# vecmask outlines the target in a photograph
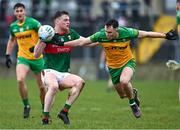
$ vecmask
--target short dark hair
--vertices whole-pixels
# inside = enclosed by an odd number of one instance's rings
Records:
[[[25,5],[22,3],[16,3],[13,8],[14,9],[21,7],[25,9]]]
[[[54,16],[53,19],[54,20],[57,18],[62,16],[63,15],[68,15],[69,17],[69,13],[66,11],[57,11]]]
[[[117,28],[119,25],[118,21],[114,19],[111,19],[107,21],[105,25],[108,27],[111,26],[114,28]]]

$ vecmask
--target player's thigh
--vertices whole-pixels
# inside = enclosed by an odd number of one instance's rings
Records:
[[[52,72],[54,71],[49,71],[43,70],[45,71],[42,71],[41,79],[44,84],[44,86],[49,87],[53,87],[58,88],[59,84],[58,83],[58,79],[56,73]]]
[[[16,72],[17,80],[19,81],[24,80],[27,75],[29,71],[29,66],[28,66],[24,64],[17,64],[16,68]]]
[[[114,86],[118,94],[121,98],[123,98],[125,94],[124,89],[119,82],[118,84],[117,84]]]
[[[34,74],[38,74],[43,70],[44,66],[44,61],[41,57],[41,59],[31,60],[29,60],[30,68],[34,73]]]
[[[76,87],[76,86],[80,87],[82,87],[80,86],[84,84],[84,80],[80,77],[76,75],[72,74],[67,75],[62,81],[61,81],[59,85],[61,86],[59,87],[63,89],[64,88],[69,88]]]
[[[134,73],[136,68],[136,64],[134,60],[129,60],[122,68],[122,72],[120,78],[120,83],[121,81],[124,82],[129,82],[131,79]]]
[[[120,82],[125,81],[129,82],[130,81],[132,77],[134,72],[132,68],[128,67],[125,67],[122,72],[120,78]]]
[[[35,74],[36,81],[38,85],[38,86],[40,89],[43,85],[41,78],[41,73],[37,73],[39,74]]]

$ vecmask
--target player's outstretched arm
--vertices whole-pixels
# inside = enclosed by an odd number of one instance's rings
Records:
[[[44,49],[46,46],[46,44],[45,43],[40,41],[35,47],[34,50],[34,54],[35,58],[39,58],[38,57],[42,55],[40,54],[42,54]]]
[[[67,42],[64,43],[64,45],[69,46],[85,46],[91,44],[92,42],[90,39],[90,37],[86,38],[83,37],[79,38],[79,39]]]
[[[174,40],[178,39],[178,34],[176,30],[170,30],[170,31],[166,33],[154,32],[148,31],[144,31],[140,30],[139,33],[138,37],[141,38],[147,37],[148,38],[164,38],[170,40]]]
[[[138,38],[165,38],[166,36],[166,34],[164,33],[157,32],[145,31],[139,30],[139,33]]]

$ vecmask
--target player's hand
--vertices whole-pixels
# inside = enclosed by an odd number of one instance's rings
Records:
[[[6,54],[6,64],[7,68],[10,68],[12,63],[11,59],[9,54]]]
[[[180,69],[180,63],[174,60],[169,60],[166,62],[166,66],[171,70],[175,70]]]
[[[170,29],[170,31],[166,33],[166,37],[165,38],[169,40],[174,40],[178,39],[178,35],[177,31],[172,29],[171,31]]]
[[[33,45],[30,49],[29,47],[29,50],[32,54],[34,51],[34,47]]]

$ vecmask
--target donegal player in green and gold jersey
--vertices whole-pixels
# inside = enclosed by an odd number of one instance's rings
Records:
[[[105,52],[106,63],[108,67],[111,78],[117,92],[121,98],[127,97],[129,99],[129,103],[133,113],[136,118],[139,118],[141,115],[140,109],[137,102],[137,95],[133,94],[133,90],[131,82],[130,82],[133,75],[136,67],[136,63],[130,48],[130,40],[134,38],[141,38],[145,37],[156,38],[165,38],[170,40],[174,40],[177,38],[174,31],[171,30],[171,31],[167,33],[151,32],[143,31],[131,28],[121,27],[119,27],[118,21],[114,19],[110,19],[105,25],[104,29],[103,29],[87,38],[81,38],[77,40],[66,42],[61,44],[63,47],[63,45],[74,46],[80,46],[92,44],[92,43],[97,42],[102,46]]]
[[[39,58],[35,58],[33,54],[34,47],[39,41],[38,34],[38,30],[41,25],[38,21],[32,18],[28,17],[26,17],[25,5],[21,3],[18,3],[14,5],[14,15],[16,16],[17,20],[10,25],[10,36],[7,44],[6,55],[6,65],[9,69],[10,68],[12,61],[11,63],[10,55],[12,51],[15,44],[16,42],[18,46],[18,55],[16,69],[17,82],[18,84],[19,90],[24,106],[24,113],[23,117],[26,118],[30,117],[29,116],[30,110],[30,105],[28,99],[28,92],[27,87],[25,83],[25,79],[29,71],[31,70],[34,72],[39,89],[40,93],[40,99],[43,107],[44,104],[45,90],[42,83],[40,73],[44,66],[44,61],[42,57],[42,54]]]

